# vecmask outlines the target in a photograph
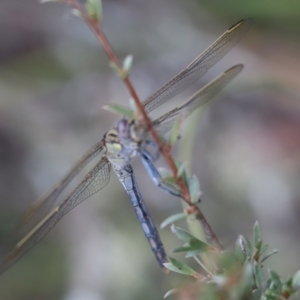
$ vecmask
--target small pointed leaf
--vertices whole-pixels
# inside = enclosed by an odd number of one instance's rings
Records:
[[[195,257],[201,254],[203,252],[196,250],[194,251],[188,251],[185,256],[187,258],[191,257]]]
[[[201,195],[202,194],[200,190],[200,185],[198,179],[195,175],[192,175],[189,179],[188,184],[189,192],[191,199],[194,204],[199,202]]]
[[[123,63],[123,67],[124,71],[129,72],[131,68],[133,60],[133,56],[131,55],[127,55],[124,60]]]
[[[160,228],[164,228],[169,225],[173,223],[186,217],[186,214],[184,213],[177,213],[179,214],[175,214],[170,216],[161,223]]]
[[[86,11],[90,18],[95,21],[101,21],[102,19],[102,1],[100,0],[87,0],[86,4],[85,5]]]
[[[260,256],[261,256],[266,252],[270,245],[271,244],[266,244],[262,246],[260,250]]]
[[[211,251],[216,252],[217,250],[213,247],[195,238],[192,238],[191,240],[184,245],[182,246],[177,247],[171,251],[174,252],[194,252],[198,254],[196,255],[206,252]]]
[[[134,117],[133,116],[133,111],[127,107],[121,105],[115,104],[108,104],[102,107],[102,108],[108,111],[121,115],[126,116],[130,118]]]
[[[169,140],[169,143],[172,147],[178,139],[179,134],[180,130],[180,128],[182,121],[181,122],[182,118],[180,115],[176,118],[176,119],[171,130],[171,132]]]
[[[296,291],[299,289],[300,289],[300,270],[298,271],[294,274],[294,275],[292,279],[292,286],[295,292]]]
[[[179,291],[176,289],[172,289],[170,290],[164,295],[164,299],[173,294]]]
[[[72,9],[71,12],[74,16],[81,18],[82,18],[82,13],[77,9]]]
[[[262,299],[271,300],[283,300],[286,298],[282,298],[281,295],[276,292],[271,290],[268,290],[264,293],[266,294],[262,297],[265,297],[260,299],[264,300]]]
[[[129,102],[129,106],[132,111],[135,112],[137,111],[137,107],[135,102],[133,98],[130,97]]]
[[[275,272],[271,270],[270,269],[269,273],[272,280],[273,281],[275,290],[279,293],[281,292],[282,286],[281,280],[279,275]]]
[[[183,173],[187,173],[188,172],[187,169],[187,164],[186,162],[182,162],[178,168],[177,171],[177,177],[181,177]]]
[[[181,194],[181,192],[179,186],[177,184],[177,179],[172,176],[170,177],[165,177],[160,180],[160,183],[164,185],[171,191],[176,194]]]
[[[277,249],[274,249],[268,253],[262,258],[261,263],[263,262],[270,257],[275,254],[279,252]]]
[[[203,252],[211,251],[216,252],[217,252],[217,249],[206,243],[196,238],[194,238],[189,241],[189,243],[190,247],[194,249],[191,250],[197,250]]]
[[[111,61],[110,60],[109,65],[116,73],[118,77],[119,76],[121,79],[123,75],[122,74],[122,69],[118,68],[120,67],[113,62]]]
[[[195,237],[186,231],[180,228],[173,225],[171,227],[172,232],[178,237],[176,238],[178,238],[184,242],[189,242],[190,240],[195,238]]]
[[[262,239],[261,241],[260,239],[256,245],[256,247],[258,254],[259,257],[261,253],[262,241]]]
[[[167,177],[163,177],[161,181],[163,183],[173,185],[177,185],[177,181],[176,178],[171,175],[172,176]]]
[[[182,274],[197,277],[201,275],[199,274],[190,267],[184,263],[177,260],[171,257],[169,257],[170,261],[169,263],[165,263],[164,266],[172,271]]]
[[[254,245],[256,248],[258,244],[262,239],[261,236],[261,232],[260,227],[258,222],[256,221],[254,225],[253,233],[253,237]]]
[[[160,174],[163,179],[165,178],[172,177],[172,175],[169,169],[163,168],[164,167],[159,167],[158,170]]]
[[[261,291],[260,291],[256,289],[257,290],[253,290],[252,293],[252,295],[251,300],[253,299],[254,300],[266,300],[268,299],[263,296],[261,298]]]
[[[191,251],[190,247],[187,243],[186,245],[180,246],[175,248],[171,250],[172,253],[176,253],[183,252]]]
[[[248,238],[247,238],[243,236],[243,238],[244,240],[248,251],[247,252],[248,255],[251,256],[253,252],[253,247],[251,243]]]
[[[133,56],[131,55],[127,55],[124,60],[123,63],[123,67],[122,78],[125,79],[129,77],[129,75],[132,65],[133,60]]]
[[[259,264],[255,262],[254,263],[254,275],[255,283],[256,285],[259,290],[262,290],[264,285],[264,280],[262,270]]]
[[[227,279],[224,275],[218,274],[220,275],[216,275],[214,276],[212,281],[215,283],[220,287],[224,286],[227,280]]]
[[[189,176],[190,178],[187,168],[183,168],[182,165],[183,163],[177,159],[174,159],[174,161],[178,170],[181,169],[183,170],[179,172],[181,172],[181,176],[180,176],[183,181],[184,182],[186,186],[188,186]]]

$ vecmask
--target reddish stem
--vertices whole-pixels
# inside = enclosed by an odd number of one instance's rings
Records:
[[[168,144],[166,145],[162,143],[160,138],[153,127],[151,121],[146,112],[143,105],[136,92],[128,76],[124,76],[126,77],[122,79],[135,103],[145,125],[149,130],[154,140],[157,145],[170,168],[176,181],[181,191],[182,198],[190,207],[194,211],[196,215],[196,219],[199,220],[207,235],[214,243],[219,249],[223,249],[222,243],[221,244],[205,218],[202,212],[196,205],[192,203],[189,193],[188,189],[182,179],[177,175],[178,171],[175,163],[170,154],[170,148]],[[94,33],[96,37],[102,46],[109,59],[122,73],[123,67],[110,44],[101,28],[100,20],[95,20],[90,18],[85,12],[83,8],[77,0],[64,0],[64,2],[80,12],[81,16],[85,21]]]

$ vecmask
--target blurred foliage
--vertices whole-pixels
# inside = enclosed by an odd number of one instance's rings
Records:
[[[280,0],[264,1],[259,0],[245,1],[228,0],[224,1],[196,0],[201,8],[209,11],[221,19],[231,20],[237,18],[243,18],[251,16],[255,21],[255,26],[259,27],[263,29],[276,31],[279,34],[287,34],[291,36],[295,35],[299,35],[300,31],[299,21],[300,19],[300,3],[298,0],[284,1]]]
[[[253,231],[253,242],[240,235],[234,251],[228,250],[224,252],[218,253],[215,248],[201,241],[184,230],[178,227],[172,226],[172,230],[176,236],[184,242],[184,246],[176,247],[172,252],[186,252],[186,257],[193,257],[199,265],[198,268],[202,269],[206,274],[202,275],[184,263],[170,257],[170,262],[165,264],[167,268],[174,272],[194,277],[198,281],[178,290],[174,289],[168,292],[166,296],[176,293],[179,294],[178,299],[193,299],[220,300],[224,299],[239,300],[280,300],[289,299],[295,295],[300,287],[300,270],[293,276],[284,281],[275,271],[269,270],[267,279],[263,271],[264,263],[268,258],[277,253],[277,250],[268,251],[269,244],[264,244],[262,239],[261,230],[258,223],[256,221]],[[203,260],[203,253],[209,258],[212,268],[205,266],[205,260]],[[189,291],[193,296],[186,297],[184,291]]]
[[[1,284],[3,287],[1,290],[1,299],[12,300],[23,299],[21,300],[42,299],[46,300],[57,299],[62,299],[66,282],[66,276],[67,270],[65,253],[63,253],[62,247],[59,247],[50,241],[43,244],[27,254],[27,259],[19,262],[17,267],[11,272],[1,277]],[[16,286],[16,278],[17,274],[23,274],[21,281],[17,279],[17,289]],[[36,277],[37,272],[41,275]],[[22,271],[26,269],[26,273]]]

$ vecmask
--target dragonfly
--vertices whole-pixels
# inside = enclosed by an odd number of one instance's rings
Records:
[[[148,173],[156,185],[165,191],[176,196],[181,196],[162,183],[162,178],[154,164],[155,159],[147,150],[147,146],[152,142],[148,131],[138,120],[124,116],[114,125],[112,129],[105,133],[102,139],[90,148],[62,179],[49,191],[31,206],[23,218],[20,231],[11,247],[0,263],[0,272],[4,271],[10,267],[24,254],[44,237],[56,224],[63,216],[80,203],[105,187],[109,181],[112,168],[127,193],[130,199],[145,236],[148,240],[157,261],[162,268],[169,259],[165,251],[157,230],[146,207],[135,178],[131,163],[136,156],[140,157]],[[159,107],[199,79],[204,73],[221,59],[244,35],[253,23],[252,19],[245,19],[232,26],[201,54],[184,69],[142,103],[147,114]],[[152,121],[152,125],[161,137],[172,129],[173,124],[179,115],[188,116],[199,107],[205,104],[229,83],[243,68],[242,63],[232,67],[206,85],[181,104],[158,118]],[[100,156],[99,161],[70,194],[57,203],[57,198],[81,170],[97,156]]]

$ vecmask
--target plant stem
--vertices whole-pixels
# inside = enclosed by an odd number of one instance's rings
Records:
[[[202,212],[191,200],[188,189],[181,178],[178,177],[176,165],[170,153],[170,146],[163,144],[159,136],[152,125],[151,121],[146,112],[143,105],[134,88],[128,76],[126,76],[122,79],[129,93],[134,101],[143,121],[145,126],[150,132],[155,142],[170,168],[178,186],[181,191],[181,195],[183,199],[196,214],[196,219],[200,222],[208,236],[220,250],[224,249],[205,218]],[[97,39],[102,46],[111,63],[117,67],[122,73],[123,67],[116,55],[113,49],[101,28],[101,23],[99,20],[91,19],[77,0],[64,0],[64,2],[80,12],[81,16],[94,33]]]

